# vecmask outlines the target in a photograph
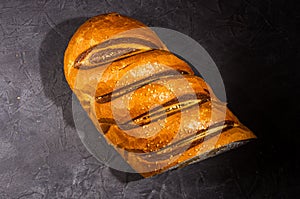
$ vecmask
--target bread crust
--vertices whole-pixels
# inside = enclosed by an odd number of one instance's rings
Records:
[[[96,127],[130,165],[134,169],[144,177],[148,177],[176,167],[191,163],[209,156],[210,152],[223,149],[234,143],[251,139],[256,137],[249,129],[242,125],[225,104],[218,100],[209,86],[205,83],[203,79],[194,75],[193,71],[187,63],[171,53],[153,31],[140,22],[131,18],[114,13],[93,17],[80,26],[71,39],[65,52],[64,63],[64,71],[66,80],[93,122]],[[173,150],[172,155],[164,157],[163,153],[170,154]]]

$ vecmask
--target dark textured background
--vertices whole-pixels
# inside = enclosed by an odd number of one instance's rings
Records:
[[[300,193],[299,151],[300,130],[296,128],[299,118],[299,72],[299,39],[300,13],[298,1],[274,0],[158,0],[101,0],[95,1],[81,0],[29,0],[23,1],[1,0],[0,5],[0,131],[0,198],[167,198],[296,198]],[[71,92],[64,78],[62,68],[63,53],[69,39],[79,25],[90,16],[114,11],[133,17],[150,26],[158,26],[176,30],[188,35],[205,47],[215,61],[223,77],[228,98],[228,105],[244,124],[254,131],[259,139],[238,149],[176,171],[167,172],[149,179],[139,179],[137,176],[116,171],[102,165],[89,154],[80,141],[75,129],[71,112]]]

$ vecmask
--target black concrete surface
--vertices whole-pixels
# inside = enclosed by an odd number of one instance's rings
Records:
[[[296,198],[300,194],[299,133],[298,124],[300,117],[299,94],[299,39],[300,13],[298,0],[230,0],[94,0],[0,0],[0,172],[0,198],[167,198],[250,198]],[[90,155],[81,142],[76,132],[72,116],[71,101],[71,92],[63,76],[63,53],[72,34],[88,17],[109,12],[116,12],[133,17],[148,25],[173,29],[188,35],[200,43],[210,54],[216,63],[221,73],[225,84],[229,108],[233,111],[244,124],[254,131],[259,139],[237,149],[193,165],[175,171],[171,171],[148,179],[142,179],[136,175],[113,170],[103,165]]]

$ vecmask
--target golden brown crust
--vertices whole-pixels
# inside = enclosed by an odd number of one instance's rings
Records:
[[[120,60],[117,62],[113,62],[109,64],[103,73],[99,82],[97,86],[97,91],[96,95],[99,96],[106,94],[115,90],[119,87],[123,87],[129,85],[134,82],[136,82],[144,78],[168,71],[172,70],[174,72],[175,69],[178,73],[183,72],[190,74],[193,74],[193,72],[186,62],[183,61],[171,53],[167,51],[161,50],[152,50],[142,53]],[[121,77],[122,79],[121,83],[120,81]],[[119,85],[116,85],[117,81]]]
[[[143,24],[133,19],[114,13],[94,17],[83,24],[76,32],[70,41],[65,53],[64,70],[67,81],[98,130],[106,135],[105,137],[136,171],[146,177],[154,175],[170,168],[186,164],[196,158],[206,157],[209,152],[220,149],[234,142],[255,138],[254,134],[240,123],[225,105],[216,98],[211,89],[201,78],[195,76],[188,64],[171,53],[154,33]],[[145,154],[152,154],[157,159],[149,158]],[[167,157],[162,154],[172,154]]]
[[[69,42],[68,46],[65,52],[64,61],[64,70],[66,78],[71,88],[74,88],[76,76],[78,71],[77,69],[74,69],[74,63],[77,58],[81,53],[98,44],[113,37],[124,37],[130,35],[137,37],[143,38],[145,37],[160,46],[165,50],[166,48],[151,30],[145,26],[145,25],[138,21],[116,13],[111,13],[93,17],[80,26],[80,27],[74,34]]]

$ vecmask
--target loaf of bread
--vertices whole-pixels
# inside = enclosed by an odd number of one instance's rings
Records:
[[[256,136],[247,128],[243,126],[227,107],[225,103],[221,102],[202,78],[195,76],[193,71],[187,63],[170,52],[153,31],[140,22],[125,16],[115,13],[111,13],[94,17],[85,22],[76,32],[71,39],[65,52],[64,65],[65,78],[99,132],[103,134],[108,143],[112,145],[134,170],[146,177],[160,173],[169,169],[183,166],[214,155],[219,152],[227,150]]]

